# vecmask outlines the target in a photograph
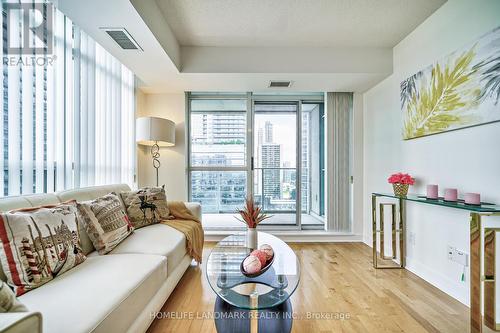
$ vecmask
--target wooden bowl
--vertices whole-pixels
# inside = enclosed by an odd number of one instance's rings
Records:
[[[271,259],[267,261],[265,266],[263,266],[259,272],[251,274],[245,272],[243,265],[244,260],[251,255],[249,254],[244,258],[240,264],[240,270],[243,275],[250,278],[254,278],[259,276],[268,270],[272,265],[274,261],[274,253]]]

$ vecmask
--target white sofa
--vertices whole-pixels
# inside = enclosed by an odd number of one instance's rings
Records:
[[[95,251],[88,254],[85,262],[42,286],[19,297],[20,301],[32,312],[25,314],[0,314],[0,331],[7,330],[14,332],[38,332],[36,325],[40,325],[36,312],[41,313],[43,332],[49,333],[70,332],[145,332],[154,318],[154,312],[160,310],[192,261],[186,252],[186,240],[183,233],[160,223],[136,230],[110,253],[102,256]],[[93,199],[113,191],[117,192],[131,190],[127,185],[119,184],[84,188],[64,191],[53,194],[43,194],[1,198],[0,203],[0,211],[58,203],[72,199],[83,201]],[[193,214],[201,219],[201,206],[196,203],[185,203]],[[0,278],[5,281],[5,276],[0,267]],[[26,330],[26,321],[32,322],[30,328]]]

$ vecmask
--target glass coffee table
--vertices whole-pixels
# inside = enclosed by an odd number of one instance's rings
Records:
[[[300,278],[300,264],[293,250],[284,242],[275,236],[262,232],[258,232],[258,248],[263,244],[270,244],[274,251],[274,261],[271,267],[258,277],[250,278],[243,275],[240,270],[241,261],[253,250],[246,247],[246,232],[229,236],[220,241],[212,251],[206,263],[206,273],[209,284],[216,294],[224,301],[231,305],[240,309],[257,310],[275,308],[285,303],[297,288]]]

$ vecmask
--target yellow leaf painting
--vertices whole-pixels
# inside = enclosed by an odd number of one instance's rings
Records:
[[[460,53],[453,54],[402,82],[401,87],[401,98],[403,113],[403,139],[410,139],[487,122],[500,120],[500,109],[497,105],[498,94],[500,90],[500,62],[494,52],[491,51],[491,40],[500,40],[500,28],[492,31],[496,36],[489,36],[485,43],[477,43]],[[478,49],[482,56],[478,56]]]

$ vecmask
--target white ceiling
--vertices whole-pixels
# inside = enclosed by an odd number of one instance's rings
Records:
[[[106,49],[135,73],[143,90],[150,93],[196,91],[266,91],[270,80],[293,80],[292,91],[365,91],[392,73],[392,47],[442,4],[444,0],[265,0],[73,0],[54,0],[59,8]],[[118,47],[100,27],[125,27],[145,51],[123,50]]]
[[[183,46],[252,47],[284,47],[393,47],[404,37],[446,1],[444,0],[155,0],[179,42]]]

